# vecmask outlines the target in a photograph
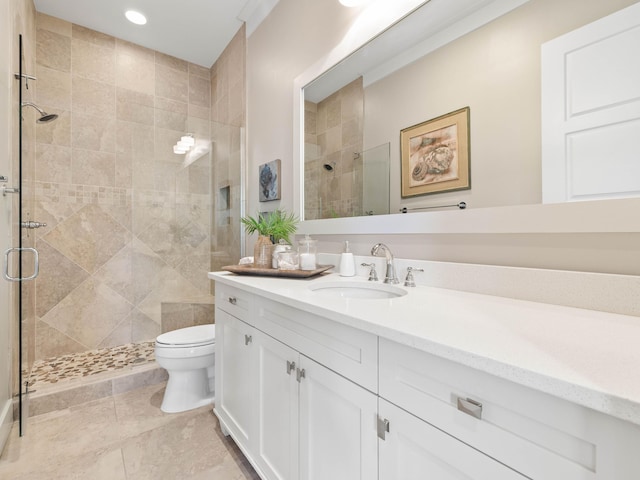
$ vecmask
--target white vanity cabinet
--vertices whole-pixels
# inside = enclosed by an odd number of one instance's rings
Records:
[[[219,283],[216,289],[216,322],[215,411],[220,420],[225,433],[231,433],[241,448],[247,448],[253,440],[255,418],[253,402],[256,372],[255,367],[256,351],[254,342],[255,330],[245,321],[251,316],[253,309],[253,295]]]
[[[419,480],[423,479],[454,480],[484,479],[499,480],[525,480],[525,477],[437,428],[381,398],[379,404],[379,414],[382,422],[379,445],[379,480]],[[384,425],[389,425],[389,430],[384,429]]]
[[[217,350],[215,411],[225,431],[231,434],[263,479],[293,480],[330,479],[334,480],[373,479],[378,478],[376,422],[378,396],[352,380],[360,381],[377,390],[377,337],[257,296],[250,296],[250,307],[244,310],[240,307],[247,294],[222,284],[217,290],[216,300]],[[242,320],[230,314],[229,309],[242,316]]]
[[[377,451],[375,423],[377,408],[377,396],[259,330],[256,336],[256,346],[258,358],[258,390],[254,400],[258,405],[258,423],[255,459],[266,479],[332,479],[377,478]]]
[[[259,284],[244,291],[242,280],[221,278],[216,284],[216,412],[224,431],[229,432],[264,480],[410,480],[427,478],[441,480],[640,480],[640,425],[605,414],[616,405],[603,404],[600,411],[571,402],[560,389],[574,388],[571,382],[559,382],[551,375],[535,374],[510,363],[498,363],[454,349],[446,350],[443,357],[428,352],[429,348],[444,350],[427,335],[414,333],[416,327],[402,320],[412,313],[400,303],[381,302],[365,314],[376,319],[368,324],[357,317],[368,304],[347,301],[325,307],[309,297],[310,311],[304,311],[305,283]],[[482,299],[472,296],[462,313],[481,311],[488,303],[471,303]],[[508,325],[509,318],[499,309],[476,320],[498,319]],[[447,309],[433,305],[439,314],[429,320],[428,328],[446,318]],[[560,370],[567,361],[555,354],[552,364]],[[566,398],[542,392],[550,384]],[[518,381],[518,375],[528,376],[529,387]],[[546,349],[537,359],[549,361]],[[617,401],[614,396],[599,396],[604,400]],[[572,368],[581,369],[581,364],[574,361]],[[513,342],[521,341],[514,333]],[[431,292],[431,302],[438,298]]]
[[[402,471],[430,471],[431,458],[439,457],[434,472],[446,465],[449,473],[437,473],[434,478],[512,479],[529,478],[536,480],[637,480],[640,476],[640,463],[637,450],[640,445],[640,427],[633,425],[566,401],[430,354],[380,338],[380,417],[389,421],[389,441],[395,445],[380,444],[380,480],[419,477],[402,475]],[[462,466],[477,460],[479,465],[466,472]],[[449,468],[452,461],[465,475]],[[474,453],[483,452],[484,459],[474,459]]]

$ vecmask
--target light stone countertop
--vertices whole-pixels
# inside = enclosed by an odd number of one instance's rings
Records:
[[[226,272],[211,272],[209,278],[265,297],[433,354],[624,420],[640,425],[640,318],[636,317],[424,286],[412,288],[398,287],[408,291],[407,296],[391,299],[329,298],[312,291],[309,287],[325,282],[367,282],[363,277],[344,278],[334,273],[309,279],[296,279],[237,275]]]

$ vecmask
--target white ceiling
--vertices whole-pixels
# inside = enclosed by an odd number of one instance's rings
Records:
[[[99,0],[33,0],[37,11],[168,54],[208,68],[213,64],[241,26],[246,21],[257,11],[262,14],[261,20],[275,4],[278,0]],[[138,26],[131,23],[124,17],[124,12],[129,9],[136,10],[144,14],[148,20],[146,25]]]

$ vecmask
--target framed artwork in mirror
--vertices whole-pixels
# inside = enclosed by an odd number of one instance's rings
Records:
[[[281,167],[281,159],[277,159],[259,166],[259,201],[262,202],[277,200],[281,199],[281,187],[280,183]]]
[[[401,194],[402,198],[459,190],[470,189],[470,147],[469,106],[401,130],[400,138],[401,152]]]

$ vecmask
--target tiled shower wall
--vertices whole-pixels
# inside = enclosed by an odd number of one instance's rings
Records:
[[[362,183],[363,115],[364,96],[362,76],[316,104],[308,101],[305,102],[305,164],[304,168],[305,182],[305,219],[313,219],[362,215],[363,206]],[[334,170],[328,171],[322,167],[326,164],[332,165]]]
[[[31,231],[40,254],[41,273],[36,283],[35,307],[36,323],[36,359],[152,339],[162,331],[162,303],[212,304],[211,283],[207,278],[212,256],[233,258],[236,253],[212,238],[216,197],[211,188],[220,181],[211,170],[211,160],[235,161],[233,141],[241,137],[234,127],[211,122],[211,70],[39,13],[36,19],[37,103],[44,109],[61,115],[55,122],[36,126],[35,206],[24,213],[25,217],[47,223],[47,227]],[[207,151],[202,157],[174,155],[171,146],[189,131]],[[211,149],[211,134],[222,130],[225,135],[213,142],[225,146]]]

